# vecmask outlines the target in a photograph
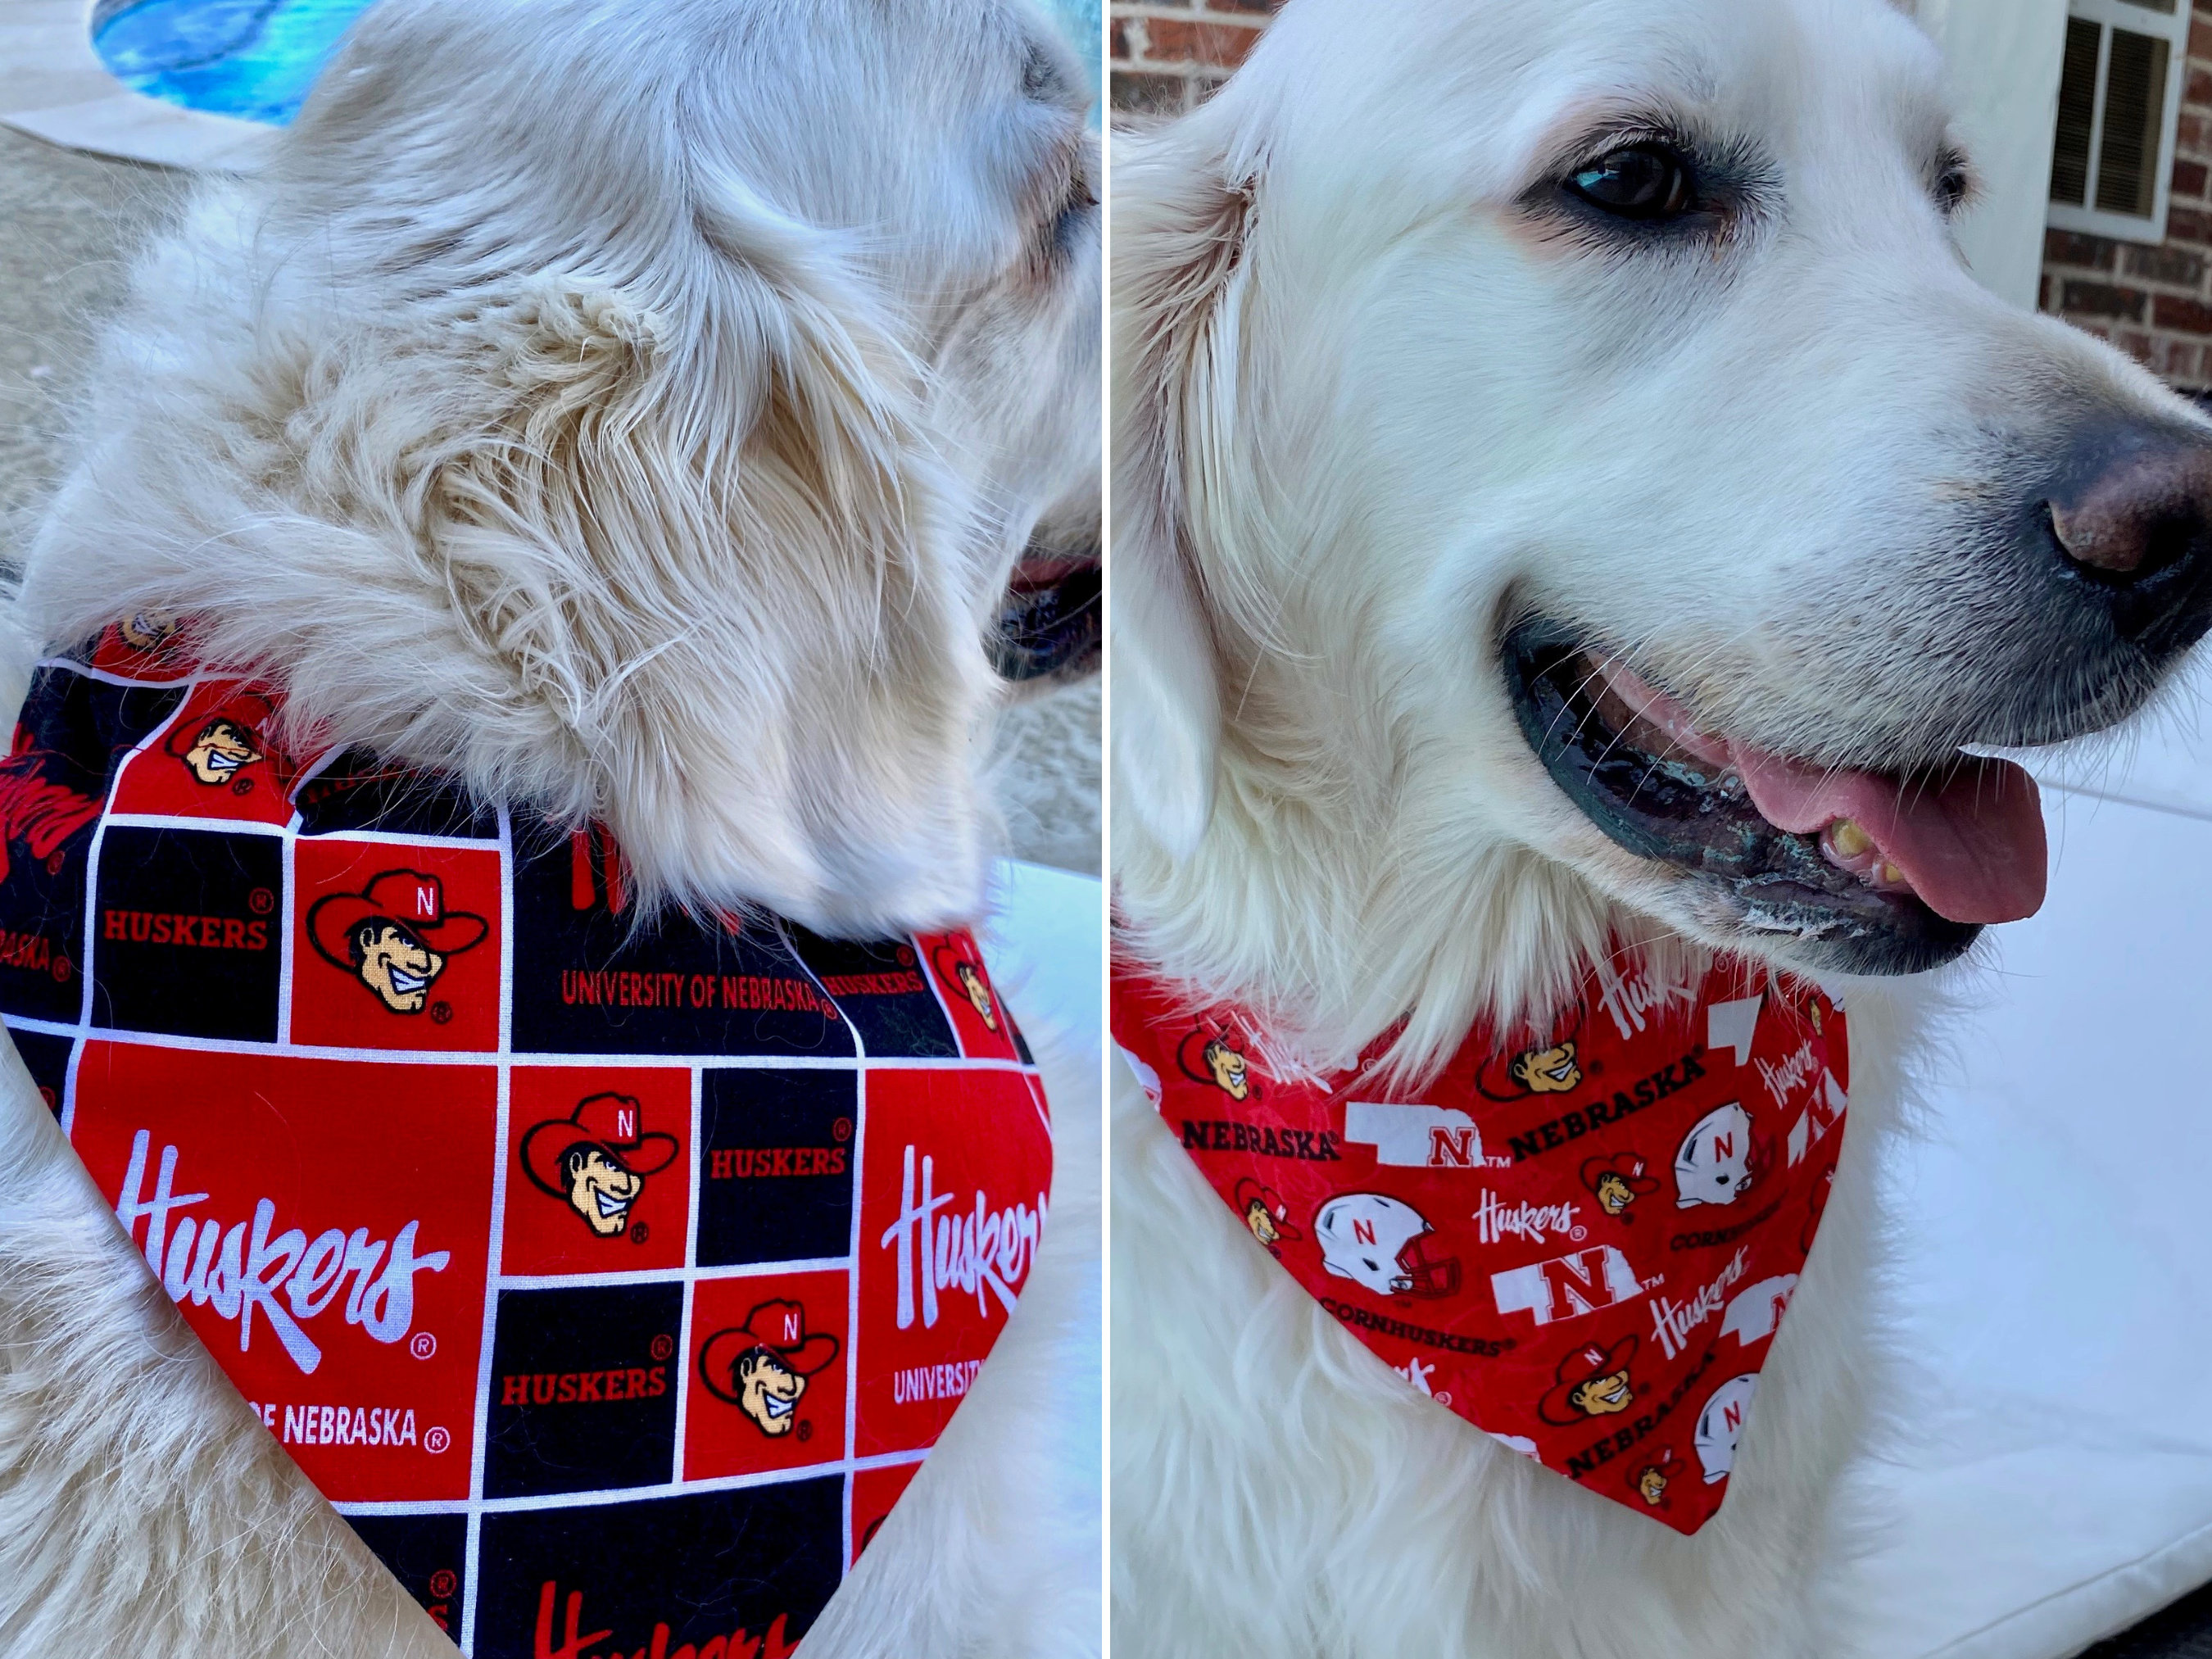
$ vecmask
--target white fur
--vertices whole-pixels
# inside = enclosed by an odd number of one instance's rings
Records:
[[[1873,0],[1292,0],[1241,72],[1199,112],[1117,146],[1114,184],[1114,854],[1122,947],[1168,978],[1253,1011],[1272,1050],[1316,1068],[1345,1066],[1402,1017],[1392,1066],[1423,1076],[1480,1019],[1543,1016],[1610,935],[1656,951],[1735,948],[1790,965],[1794,940],[1747,927],[1672,869],[1616,848],[1550,781],[1517,730],[1495,650],[1503,620],[1531,607],[1585,623],[1738,737],[1840,765],[1893,766],[1968,740],[2011,688],[2063,679],[1983,528],[2013,449],[2050,443],[2084,406],[2186,423],[2197,417],[2133,364],[2057,323],[2005,307],[1968,277],[1931,190],[1948,132],[1936,52],[1904,16]],[[1838,981],[1850,1018],[1852,1127],[1819,1245],[1770,1362],[1725,1507],[1688,1539],[1514,1455],[1406,1389],[1251,1244],[1121,1072],[1115,1099],[1115,1634],[1126,1655],[1401,1659],[1772,1659],[1829,1650],[1814,1580],[1850,1531],[1828,1513],[1832,1484],[1881,1385],[1869,1300],[1884,1252],[1870,1174],[1902,1116],[1928,989],[1914,981]],[[1522,201],[1612,117],[1657,112],[1741,143],[1766,172],[1760,212],[1693,252],[1579,240]]]
[[[35,539],[19,625],[31,644],[70,641],[134,611],[195,617],[210,659],[287,686],[295,739],[367,744],[522,810],[611,825],[649,898],[714,907],[761,904],[835,933],[973,920],[994,829],[977,779],[1000,691],[984,641],[1024,544],[1076,540],[1096,518],[1099,272],[1097,215],[1082,206],[1097,164],[1064,47],[1014,0],[386,0],[360,24],[260,180],[211,183],[139,264],[128,308],[106,335],[79,434],[81,457]],[[425,1656],[449,1650],[274,1443],[158,1293],[11,1057],[0,1095],[0,1638],[21,1651]],[[1036,1031],[1057,1125],[1053,1223],[1021,1306],[939,1450],[806,1643],[810,1655],[1082,1653],[1097,1645],[1096,1476],[1062,1453],[1096,1424],[1097,1085]]]

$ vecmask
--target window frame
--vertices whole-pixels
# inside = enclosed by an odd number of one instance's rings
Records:
[[[2128,0],[2069,0],[2068,17],[2100,25],[2085,189],[2087,204],[2077,205],[2046,199],[2048,223],[2051,228],[2133,242],[2159,243],[2165,240],[2182,94],[2186,75],[2189,32],[2194,12],[2192,0],[2175,0],[2173,13],[2165,14]],[[2148,218],[2094,208],[2105,133],[2106,82],[2115,27],[2168,41],[2169,49],[2154,177],[2153,210]]]

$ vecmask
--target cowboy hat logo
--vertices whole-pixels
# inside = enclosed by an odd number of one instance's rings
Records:
[[[1539,1415],[1547,1422],[1565,1426],[1626,1411],[1636,1395],[1629,1369],[1638,1346],[1638,1338],[1630,1334],[1609,1349],[1593,1341],[1571,1352],[1559,1364],[1554,1386],[1545,1394],[1539,1405]]]
[[[644,1130],[642,1108],[634,1097],[604,1092],[581,1100],[569,1116],[538,1122],[525,1133],[520,1146],[520,1158],[531,1182],[544,1192],[568,1204],[594,1235],[608,1238],[623,1234],[648,1176],[665,1169],[678,1156],[678,1141],[668,1133]]]
[[[308,910],[306,927],[316,951],[333,965],[355,976],[393,1013],[418,1014],[428,1006],[429,987],[443,973],[452,956],[477,946],[489,933],[486,919],[472,913],[447,910],[439,877],[397,868],[377,874],[362,892],[327,894]]]
[[[256,694],[242,693],[231,697],[199,720],[177,726],[164,740],[164,750],[179,762],[198,783],[210,787],[234,783],[243,769],[265,757],[266,749],[260,732],[273,710],[270,700]]]
[[[791,1301],[774,1300],[756,1305],[743,1325],[714,1332],[702,1348],[697,1366],[702,1382],[716,1397],[733,1405],[766,1436],[778,1438],[794,1431],[797,1407],[811,1376],[832,1364],[840,1351],[837,1339],[829,1333],[807,1334],[804,1306]]]
[[[1218,1088],[1238,1102],[1258,1097],[1258,1080],[1252,1076],[1240,1042],[1226,1030],[1200,1026],[1186,1035],[1177,1048],[1177,1066],[1191,1080]]]
[[[1289,1206],[1274,1190],[1248,1176],[1238,1181],[1233,1193],[1237,1211],[1256,1239],[1273,1254],[1280,1255],[1276,1247],[1279,1241],[1302,1239],[1303,1232],[1288,1220]]]
[[[994,997],[981,963],[973,956],[950,941],[934,946],[931,952],[932,962],[941,980],[970,1003],[987,1029],[995,1032],[1000,1029]]]
[[[1661,1181],[1645,1174],[1646,1162],[1641,1156],[1630,1151],[1607,1158],[1594,1158],[1583,1163],[1580,1177],[1605,1214],[1632,1221],[1635,1218],[1626,1213],[1638,1198],[1659,1190]]]
[[[1504,1103],[1539,1095],[1565,1094],[1578,1087],[1584,1078],[1578,1051],[1579,1020],[1562,1035],[1555,1032],[1548,1040],[1536,1042],[1509,1054],[1492,1054],[1477,1068],[1476,1091],[1490,1100]]]
[[[1647,1506],[1653,1509],[1672,1508],[1667,1494],[1668,1486],[1677,1472],[1679,1460],[1671,1446],[1663,1449],[1656,1458],[1644,1463],[1632,1471],[1627,1483],[1631,1491]]]

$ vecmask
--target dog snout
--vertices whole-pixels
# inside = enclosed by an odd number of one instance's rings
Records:
[[[2109,613],[2114,632],[2155,659],[2187,647],[2212,627],[2212,434],[2172,424],[2114,419],[2084,432],[2045,503],[2066,574],[2081,583]]]

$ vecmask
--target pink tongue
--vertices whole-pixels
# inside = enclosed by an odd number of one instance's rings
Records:
[[[1699,731],[1683,707],[1616,662],[1602,661],[1598,667],[1614,692],[1686,753],[1738,771],[1760,814],[1782,830],[1816,834],[1840,817],[1855,820],[1924,902],[1943,917],[1957,922],[1992,923],[2023,919],[2040,908],[2047,881],[2047,848],[2037,787],[2030,775],[2011,762],[1963,757],[1958,769],[1942,784],[1809,766]]]
[[[2031,776],[2012,762],[1968,757],[1942,783],[1812,767],[1731,742],[1729,757],[1761,815],[1783,830],[1814,834],[1840,817],[1854,819],[1929,908],[1951,921],[1996,924],[2032,915],[2044,901],[2047,876],[2047,848],[2037,787]]]

